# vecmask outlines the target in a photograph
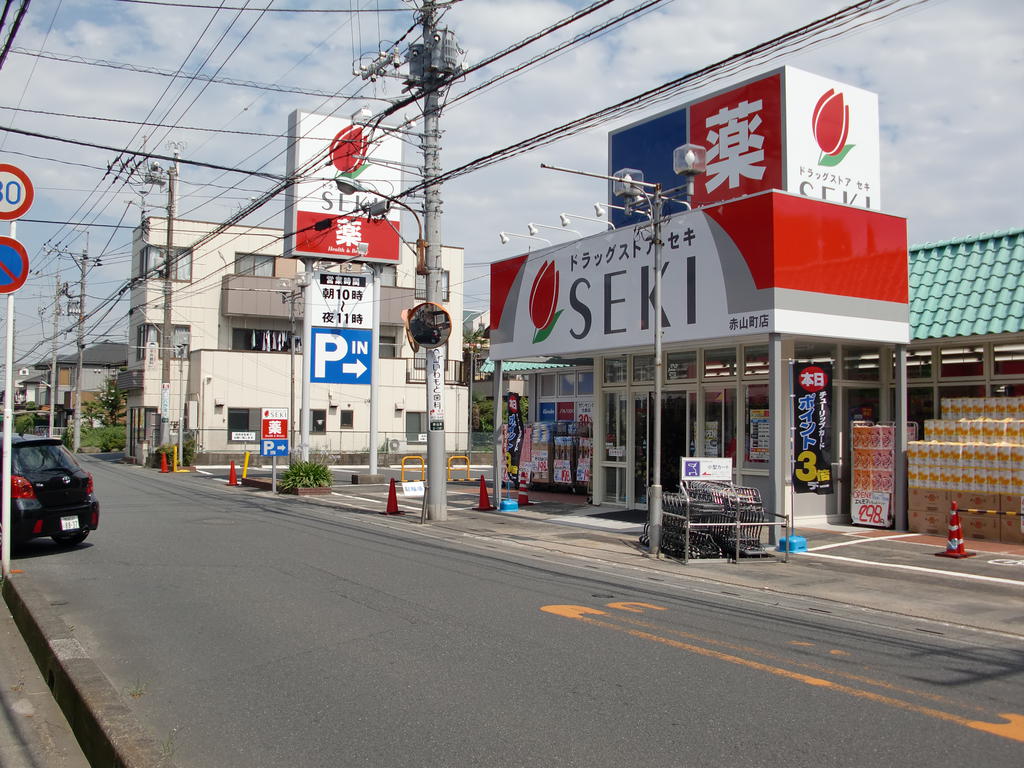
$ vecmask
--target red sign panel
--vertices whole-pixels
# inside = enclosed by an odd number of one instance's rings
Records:
[[[781,77],[777,74],[691,105],[689,129],[690,141],[708,148],[706,174],[696,177],[692,202],[695,207],[736,198],[770,189],[781,189],[783,185],[783,134],[781,100]]]
[[[575,403],[571,401],[557,402],[556,417],[557,421],[575,421]]]
[[[342,216],[306,211],[296,211],[295,250],[307,253],[315,253],[333,257],[356,258],[363,256],[378,261],[391,261],[398,264],[400,257],[400,240],[397,223],[386,220],[373,220],[352,216]],[[366,251],[361,254],[359,248],[365,244]],[[318,225],[325,228],[317,229]]]

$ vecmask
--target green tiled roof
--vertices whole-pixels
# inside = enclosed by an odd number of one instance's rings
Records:
[[[912,340],[918,340],[997,333],[1024,332],[1024,228],[953,240],[911,246],[909,254],[910,323]]]

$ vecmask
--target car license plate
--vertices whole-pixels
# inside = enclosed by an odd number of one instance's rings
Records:
[[[79,518],[76,516],[61,517],[61,530],[66,531],[77,530],[79,527]]]

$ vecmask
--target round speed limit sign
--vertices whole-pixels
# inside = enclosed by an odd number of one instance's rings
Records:
[[[0,220],[14,220],[24,215],[32,205],[34,194],[33,186],[27,174],[18,167],[4,163],[0,163]]]

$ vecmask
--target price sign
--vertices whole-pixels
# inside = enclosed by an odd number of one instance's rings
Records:
[[[890,494],[878,492],[854,494],[851,500],[851,517],[854,524],[885,528],[891,527],[892,523],[890,499]]]
[[[0,220],[15,220],[27,213],[33,203],[34,195],[34,188],[27,174],[18,167],[4,163],[0,163]]]

